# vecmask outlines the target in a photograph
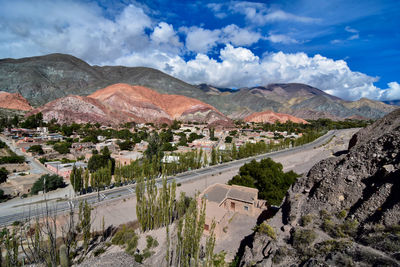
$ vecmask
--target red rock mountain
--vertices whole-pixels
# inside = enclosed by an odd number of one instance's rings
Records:
[[[244,118],[244,121],[249,122],[256,122],[271,123],[279,122],[284,123],[288,121],[291,121],[295,123],[300,123],[307,124],[308,122],[302,119],[295,117],[291,115],[280,113],[276,113],[272,111],[268,110],[260,112],[256,112]]]
[[[45,120],[49,121],[54,118],[61,123],[80,122],[78,123],[95,122],[99,122],[103,124],[107,124],[116,125],[124,122],[133,121],[141,123],[143,122],[168,123],[175,119],[185,121],[207,122],[209,124],[230,124],[232,121],[212,106],[195,99],[179,95],[173,95],[161,94],[148,88],[141,86],[133,86],[126,84],[119,83],[101,89],[86,97],[72,95],[55,100],[33,111],[32,113],[42,112]]]
[[[0,91],[0,108],[14,109],[17,110],[28,111],[32,109],[32,108],[29,103],[21,94],[17,93],[7,93],[9,92]]]

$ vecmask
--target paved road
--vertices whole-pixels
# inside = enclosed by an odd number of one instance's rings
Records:
[[[0,135],[0,140],[1,140],[7,144],[10,149],[18,155],[23,156],[25,156],[26,161],[29,162],[30,168],[30,172],[36,174],[43,174],[50,173],[51,175],[51,172],[41,164],[37,162],[34,158],[23,153],[20,149],[16,148],[13,144],[9,139],[4,137],[5,136]]]
[[[191,171],[167,178],[170,183],[174,178],[177,183],[182,183],[201,178],[205,176],[209,176],[236,169],[245,163],[249,162],[254,159],[258,160],[270,157],[289,156],[293,155],[294,158],[297,153],[318,147],[324,144],[333,137],[338,130],[333,130],[311,143],[302,146],[269,153],[248,158],[234,161],[196,170]],[[71,205],[76,208],[80,200],[85,200],[92,204],[98,203],[100,205],[107,202],[112,201],[121,197],[126,197],[135,193],[135,184],[102,191],[99,194],[95,193],[87,194],[73,199],[61,198],[55,198],[49,193],[47,197],[49,205],[53,211],[60,213],[68,210]],[[45,213],[43,200],[43,196],[39,196],[35,202],[31,200],[24,204],[14,204],[11,207],[10,203],[6,206],[0,203],[0,225],[8,225],[17,220],[22,221],[29,216],[39,216]],[[160,187],[161,183],[161,178],[156,182]]]

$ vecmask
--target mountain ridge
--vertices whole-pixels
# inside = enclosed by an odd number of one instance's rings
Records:
[[[195,99],[179,95],[173,95],[161,94],[148,88],[141,86],[133,86],[126,84],[118,83],[96,91],[88,96],[69,95],[50,102],[36,109],[27,115],[42,112],[45,120],[48,121],[55,119],[60,123],[66,123],[77,122],[81,123],[94,122],[98,122],[111,125],[117,125],[125,122],[134,121],[140,123],[145,122],[166,123],[170,123],[175,119],[183,121],[193,121],[211,124],[230,125],[232,124],[231,120],[210,105]]]
[[[275,112],[286,113],[293,115],[308,115],[302,119],[308,119],[323,116],[341,119],[353,116],[358,116],[375,119],[381,117],[397,107],[386,105],[379,101],[366,102],[361,105],[348,106],[347,102],[311,86],[297,83],[284,84],[280,83],[239,89],[220,88],[204,84],[194,86],[155,69],[143,67],[105,66],[92,66],[80,59],[66,54],[52,54],[48,55],[18,59],[0,59],[0,88],[5,91],[13,93],[18,92],[34,106],[39,106],[69,94],[86,96],[98,90],[117,83],[124,83],[144,86],[163,94],[177,94],[197,99],[212,106],[232,118],[244,118],[236,115],[241,114],[245,116],[253,112],[259,112],[269,109]],[[299,112],[299,110],[308,110],[308,112]]]

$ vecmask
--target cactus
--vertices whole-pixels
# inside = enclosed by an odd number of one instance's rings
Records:
[[[68,267],[69,265],[69,259],[67,253],[67,247],[65,245],[61,245],[59,249],[59,253],[60,263],[61,267]]]

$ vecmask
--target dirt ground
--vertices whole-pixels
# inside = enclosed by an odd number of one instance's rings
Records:
[[[29,193],[30,190],[35,181],[40,178],[40,175],[36,174],[30,174],[22,176],[20,175],[15,175],[10,174],[9,177],[6,182],[0,185],[0,189],[2,189],[3,190],[5,194],[15,196]]]

